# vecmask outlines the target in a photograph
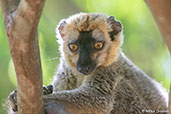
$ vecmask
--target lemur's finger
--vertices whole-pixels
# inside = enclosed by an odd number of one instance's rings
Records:
[[[52,85],[48,85],[47,88],[49,90],[49,94],[51,94],[53,91],[53,86]]]

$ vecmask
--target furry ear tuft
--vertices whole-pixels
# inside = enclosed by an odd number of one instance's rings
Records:
[[[116,35],[122,31],[122,26],[120,22],[115,20],[113,16],[109,16],[107,20],[107,23],[111,26],[112,30],[113,31],[109,32],[110,37],[112,41],[114,40],[115,36]]]
[[[61,37],[65,36],[65,33],[64,35],[63,30],[65,26],[67,23],[65,19],[61,20],[57,28],[58,31]]]

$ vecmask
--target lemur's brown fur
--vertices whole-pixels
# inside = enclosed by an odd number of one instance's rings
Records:
[[[60,47],[61,57],[59,66],[52,83],[54,90],[52,94],[44,96],[45,110],[47,114],[166,114],[167,112],[168,98],[168,94],[159,83],[155,81],[149,77],[126,57],[121,50],[121,46],[123,41],[122,26],[120,22],[114,19],[114,17],[103,14],[93,13],[82,13],[71,16],[67,19],[62,20],[59,24],[57,28],[57,36]],[[79,50],[76,52],[71,51],[69,48],[69,44],[84,39],[85,42],[78,44]],[[94,41],[101,41],[105,42],[103,47],[100,51],[95,51],[92,45],[94,45]],[[83,54],[90,52],[89,56],[85,55],[95,64],[92,64],[80,54],[84,51],[88,51]],[[87,69],[82,72],[79,68],[79,60],[84,63],[84,64],[80,64]],[[93,66],[93,70],[90,72],[88,71],[90,67],[86,67],[85,61]],[[84,36],[80,36],[83,34],[87,35],[87,41],[89,40],[92,42],[88,42],[86,46],[85,44],[86,40]],[[91,48],[91,50],[81,48],[82,44],[87,48]],[[11,106],[16,106],[15,102]],[[82,57],[83,60],[79,59]]]

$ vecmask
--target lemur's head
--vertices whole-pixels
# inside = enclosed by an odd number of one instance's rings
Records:
[[[61,47],[61,52],[70,67],[74,69],[85,75],[89,74],[97,68],[101,66],[105,67],[111,65],[117,58],[123,38],[122,35],[122,26],[120,22],[115,20],[113,16],[106,16],[105,14],[89,13],[91,14],[86,13],[82,13],[71,16],[67,19],[62,19],[57,28],[57,37],[59,38],[59,42]]]

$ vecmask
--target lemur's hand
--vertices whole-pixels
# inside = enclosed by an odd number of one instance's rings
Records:
[[[17,90],[15,90],[11,92],[8,97],[8,101],[10,106],[14,112],[17,112],[18,111],[17,104]],[[51,85],[46,86],[48,87],[44,86],[43,87],[43,95],[45,95],[52,94],[53,90],[53,86]]]
[[[51,85],[46,86],[48,87],[44,86],[43,87],[43,95],[45,95],[52,94],[53,90],[53,86]]]
[[[8,102],[13,111],[16,112],[18,111],[17,104],[17,90],[15,90],[11,92],[8,97]]]

